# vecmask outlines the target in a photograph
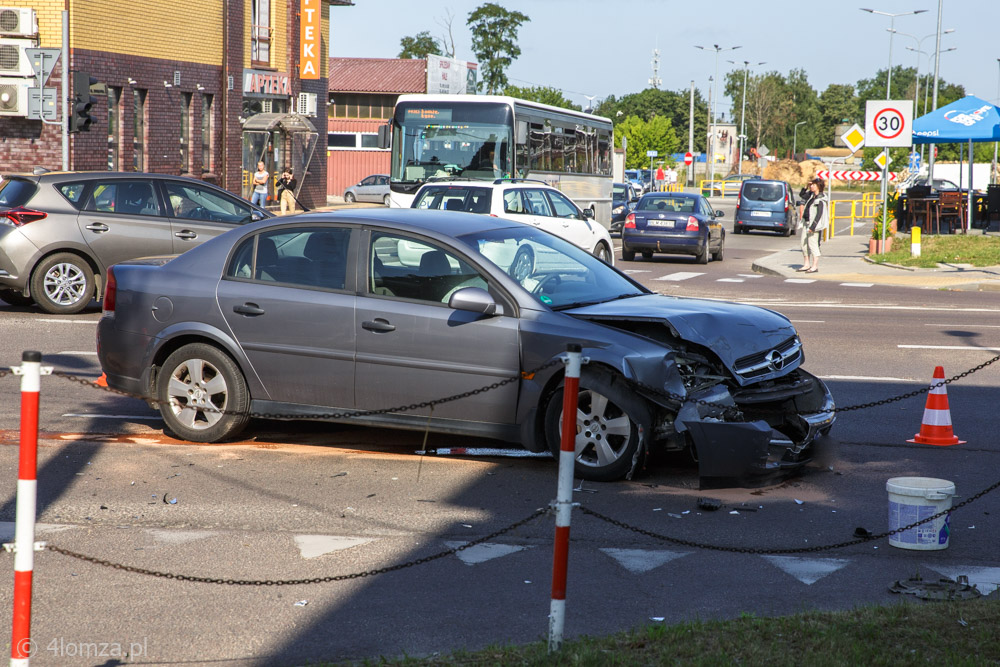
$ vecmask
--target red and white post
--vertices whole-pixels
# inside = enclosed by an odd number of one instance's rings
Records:
[[[581,345],[568,343],[565,364],[562,430],[559,458],[557,496],[554,506],[556,511],[556,523],[553,558],[553,570],[549,625],[548,649],[550,653],[559,651],[562,645],[565,620],[568,557],[574,474],[579,384],[581,368]]]
[[[21,394],[20,435],[18,479],[17,483],[14,551],[15,555],[15,570],[13,604],[13,620],[11,640],[11,667],[26,667],[29,663],[32,644],[30,631],[33,561],[35,542],[37,447],[41,366],[41,353],[37,351],[25,351],[22,355],[22,367],[14,370],[21,375]]]

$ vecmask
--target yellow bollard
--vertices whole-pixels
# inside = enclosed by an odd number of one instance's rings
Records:
[[[921,228],[916,226],[911,228],[911,257],[921,257]]]

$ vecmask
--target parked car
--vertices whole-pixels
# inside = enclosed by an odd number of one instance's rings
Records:
[[[534,226],[556,235],[593,254],[609,264],[613,264],[613,246],[608,230],[594,219],[592,210],[579,208],[569,197],[543,182],[523,179],[497,179],[492,182],[476,180],[437,181],[424,184],[416,193],[411,207],[415,209],[447,210],[486,214]]]
[[[377,174],[366,177],[358,183],[346,189],[344,196],[345,203],[363,202],[382,203],[388,207],[390,203],[390,193],[389,176],[384,174]]]
[[[637,194],[640,196],[648,191],[648,183],[643,181],[640,170],[625,170],[624,174],[626,181],[632,184]]]
[[[0,297],[10,305],[37,305],[47,313],[78,313],[103,292],[107,267],[117,262],[143,256],[179,254],[235,226],[267,217],[271,214],[220,188],[199,180],[161,174],[101,172],[51,172],[38,175],[8,176],[0,183]]]
[[[623,260],[632,261],[638,251],[644,259],[651,259],[654,253],[665,253],[694,255],[698,263],[707,264],[710,255],[713,260],[722,260],[724,255],[725,232],[719,220],[723,215],[722,211],[713,210],[708,201],[700,195],[681,193],[651,193],[643,196],[626,218],[621,235]]]
[[[324,212],[262,221],[236,229],[172,260],[126,262],[113,266],[97,334],[98,357],[110,387],[156,402],[168,430],[185,441],[216,442],[236,437],[254,416],[276,415],[496,438],[537,451],[558,450],[562,417],[562,358],[568,341],[580,341],[585,358],[576,418],[576,475],[591,480],[615,480],[635,471],[649,449],[692,450],[704,481],[749,483],[805,464],[835,420],[835,404],[824,382],[801,368],[805,354],[794,326],[782,314],[750,305],[658,295],[574,245],[534,227],[491,216],[400,209]],[[411,407],[432,400],[434,409]],[[453,402],[437,400],[467,393]]]
[[[797,230],[799,222],[796,203],[790,186],[786,181],[755,179],[742,182],[735,211],[733,229],[734,233],[747,233],[752,229],[775,231],[789,237]]]
[[[711,196],[736,196],[743,182],[760,178],[760,176],[752,174],[733,174],[722,179],[705,181],[701,188],[701,194],[706,197]]]
[[[611,232],[620,232],[621,228],[628,213],[632,210],[640,195],[631,183],[613,183],[612,196],[612,215],[610,229]]]

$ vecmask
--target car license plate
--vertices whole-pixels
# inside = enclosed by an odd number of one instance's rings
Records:
[[[756,217],[769,217],[770,213],[766,211],[751,211],[751,216]]]
[[[647,222],[647,226],[658,227],[665,227],[672,228],[675,226],[675,222],[671,220],[652,220]]]

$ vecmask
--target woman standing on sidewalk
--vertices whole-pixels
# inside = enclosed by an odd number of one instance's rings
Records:
[[[820,238],[822,233],[829,225],[829,203],[824,195],[825,183],[821,178],[814,178],[808,185],[810,194],[803,208],[802,220],[804,224],[802,235],[802,243],[804,259],[803,266],[797,271],[817,273],[820,254]]]

